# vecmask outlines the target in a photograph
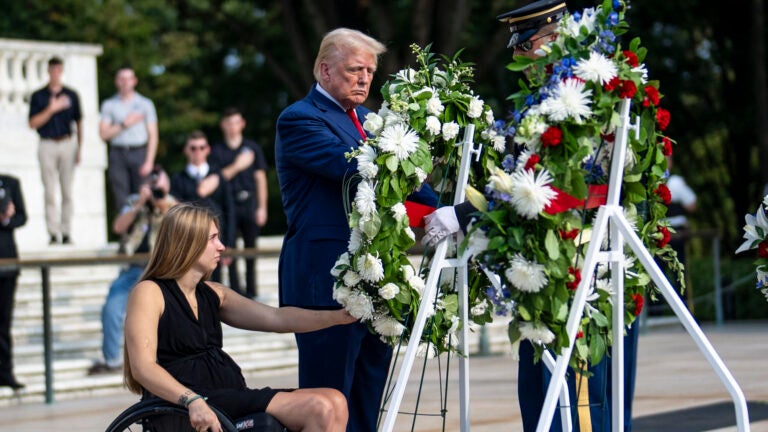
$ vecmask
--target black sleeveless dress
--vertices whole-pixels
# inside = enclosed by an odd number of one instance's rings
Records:
[[[219,314],[220,298],[207,284],[201,281],[197,286],[195,295],[198,305],[198,319],[194,314],[188,301],[175,281],[171,279],[153,279],[159,286],[163,295],[165,307],[158,324],[158,337],[157,358],[158,364],[164,368],[177,380],[197,393],[208,398],[208,403],[217,407],[233,419],[264,411],[274,395],[283,390],[266,387],[262,389],[247,389],[241,369],[229,355],[222,350],[222,328]]]

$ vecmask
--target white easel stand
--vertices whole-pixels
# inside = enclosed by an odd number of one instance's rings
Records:
[[[624,244],[625,240],[650,276],[682,324],[693,339],[731,395],[735,407],[738,432],[749,432],[747,404],[742,391],[665,276],[632,228],[623,213],[619,200],[626,154],[628,129],[632,128],[639,134],[638,124],[629,126],[629,116],[630,100],[624,99],[619,106],[621,121],[613,154],[607,203],[599,208],[582,271],[585,276],[578,286],[569,315],[566,328],[570,338],[570,345],[563,349],[556,361],[536,432],[549,431],[558,394],[563,386],[566,371],[572,352],[579,323],[585,307],[587,292],[596,265],[600,262],[611,263],[611,283],[614,294],[613,305],[612,388],[612,431],[623,431],[624,421],[624,370],[623,366],[624,352],[623,340],[624,320],[624,268]],[[611,242],[608,251],[599,251],[608,228]]]

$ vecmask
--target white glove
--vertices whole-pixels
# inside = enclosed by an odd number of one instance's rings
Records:
[[[421,241],[422,245],[432,247],[436,245],[446,237],[451,234],[458,232],[460,229],[459,223],[453,206],[446,206],[438,209],[432,213],[424,217],[425,225],[425,235]]]

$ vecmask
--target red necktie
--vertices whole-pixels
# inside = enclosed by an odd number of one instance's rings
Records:
[[[354,109],[351,109],[346,111],[347,114],[353,122],[355,126],[360,134],[363,140],[363,141],[367,140],[367,136],[362,126],[357,117],[356,113]]]

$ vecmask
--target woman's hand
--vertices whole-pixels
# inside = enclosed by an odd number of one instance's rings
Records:
[[[188,406],[190,422],[196,432],[223,432],[222,428],[216,415],[202,398],[193,401]]]

